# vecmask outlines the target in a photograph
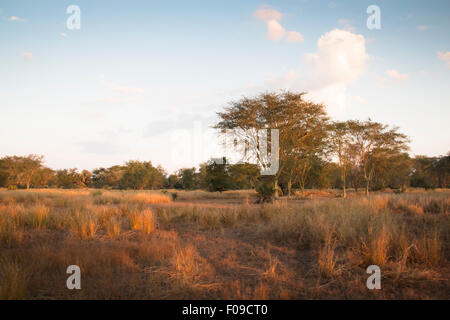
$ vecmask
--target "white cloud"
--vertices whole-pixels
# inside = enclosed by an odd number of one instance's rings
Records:
[[[366,66],[369,56],[366,51],[364,36],[356,34],[346,30],[335,29],[321,36],[317,41],[318,53],[305,54],[305,60],[310,72],[308,77],[301,82],[303,87],[309,86],[309,92],[308,97],[316,102],[323,102],[328,108],[329,114],[336,115],[342,113],[347,106],[355,102],[362,101],[360,97],[356,98],[351,96],[347,93],[347,89],[350,84],[356,81],[359,76],[366,70]]]
[[[449,69],[450,67],[450,51],[444,52],[440,52],[440,50],[437,54],[438,58],[445,62],[446,65]]]
[[[287,31],[287,36],[286,41],[290,43],[301,42],[305,41],[304,40],[304,38],[302,34],[298,32],[294,31],[289,31],[288,33]]]
[[[317,44],[318,48],[318,52],[304,55],[306,62],[313,74],[314,82],[321,86],[338,83],[349,84],[355,81],[360,74],[365,70],[367,61],[369,57],[365,48],[365,40],[364,36],[355,34],[345,30],[335,29],[319,37]]]
[[[67,34],[63,32],[60,32],[59,34],[64,37],[67,37]]]
[[[425,25],[419,25],[415,28],[417,28],[417,30],[421,31],[425,31],[431,29],[431,26]]]
[[[283,14],[279,12],[279,11],[275,9],[271,9],[270,7],[261,7],[263,8],[257,10],[254,14],[255,19],[256,18],[264,21],[279,20],[283,17]]]
[[[13,21],[20,22],[26,22],[27,20],[28,19],[18,17],[16,16],[12,16],[8,18],[8,21],[12,21],[15,22]]]
[[[301,42],[303,41],[303,36],[300,32],[294,31],[287,31],[279,22],[284,15],[277,10],[267,6],[261,8],[254,12],[253,16],[256,18],[265,22],[267,26],[267,38],[274,41],[278,41],[285,38],[285,41],[290,43]]]
[[[363,98],[358,96],[352,96],[348,91],[348,87],[357,80],[366,69],[366,65],[369,59],[365,45],[365,38],[361,35],[355,34],[345,30],[334,29],[319,37],[317,44],[317,52],[304,55],[307,72],[304,76],[291,70],[280,77],[274,77],[265,80],[265,85],[272,90],[289,89],[300,91],[308,91],[307,98],[317,103],[324,103],[330,115],[335,116],[341,115],[349,106],[366,102]]]
[[[343,26],[345,30],[352,32],[355,32],[356,30],[356,28],[355,27],[351,25],[352,21],[347,19],[338,19],[338,23]]]
[[[31,60],[33,58],[33,54],[29,52],[25,52],[21,53],[21,56],[26,60]]]
[[[268,22],[267,20],[267,25],[268,31],[267,35],[268,39],[273,40],[279,40],[284,37],[285,33],[286,35],[286,30],[280,25],[278,21],[274,20],[269,20]]]
[[[406,74],[400,74],[397,70],[393,69],[389,69],[391,70],[386,70],[386,73],[389,77],[398,81],[404,81],[409,79],[409,76]]]

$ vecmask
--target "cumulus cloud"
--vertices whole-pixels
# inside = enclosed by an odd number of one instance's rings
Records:
[[[317,52],[305,54],[304,59],[306,67],[306,74],[302,75],[298,72],[291,70],[282,76],[269,78],[265,80],[265,86],[272,90],[289,89],[308,92],[307,98],[317,103],[322,103],[327,106],[327,109],[330,115],[337,116],[341,115],[347,107],[365,102],[363,98],[358,96],[352,96],[348,91],[348,87],[357,80],[366,69],[369,56],[366,51],[365,42],[365,38],[361,35],[355,34],[346,30],[334,29],[319,37],[317,44]]]
[[[386,70],[386,73],[389,77],[398,81],[404,81],[409,79],[409,76],[406,74],[400,74],[397,70],[393,69],[389,69],[391,70]]]
[[[335,29],[321,36],[318,40],[317,45],[318,50],[317,53],[310,53],[305,55],[305,61],[310,73],[301,85],[309,91],[308,97],[316,102],[321,102],[328,106],[328,111],[333,115],[340,114],[348,105],[362,100],[348,95],[348,86],[357,80],[358,77],[366,70],[366,66],[369,56],[366,51],[365,42],[365,38],[361,35],[355,34],[347,30]]]
[[[306,68],[305,72],[297,70],[287,70],[280,76],[269,77],[265,79],[264,86],[253,86],[237,91],[240,94],[255,94],[263,90],[277,90],[284,89],[308,92],[307,98],[317,103],[322,103],[327,106],[328,113],[332,116],[338,116],[342,115],[346,108],[359,104],[365,103],[364,97],[356,96],[349,93],[349,88],[366,70],[369,56],[366,50],[365,40],[364,36],[356,34],[346,30],[334,29],[319,37],[317,44],[317,51],[314,53],[305,54],[304,57]]]
[[[286,42],[292,43],[299,42],[303,42],[303,36],[300,32],[294,31],[288,31],[280,24],[279,20],[281,20],[284,15],[277,10],[267,6],[261,8],[254,12],[253,16],[256,18],[265,22],[267,26],[267,38],[274,41],[278,41],[284,38]]]
[[[33,54],[29,52],[24,52],[22,53],[21,54],[22,58],[24,58],[26,60],[31,60],[33,58]]]
[[[285,36],[286,32],[286,31],[281,25],[278,21],[274,20],[271,20],[267,21],[267,26],[268,30],[267,35],[268,39],[273,40],[279,40]]]
[[[283,14],[278,11],[278,10],[270,8],[271,7],[264,7],[259,9],[254,13],[254,17],[256,18],[264,21],[279,20],[283,17]]]
[[[17,22],[26,22],[27,20],[28,19],[18,17],[16,16],[10,16],[8,19],[8,21]]]
[[[366,52],[365,43],[365,39],[362,35],[358,35],[345,30],[335,29],[321,36],[317,41],[318,52],[306,54],[305,57],[306,62],[310,69],[314,82],[321,86],[325,86],[338,83],[343,84],[349,84],[355,81],[360,74],[365,70],[367,61],[369,57]]]
[[[443,61],[444,61],[447,67],[450,68],[450,51],[444,52],[440,52],[440,50],[437,54],[438,58]]]

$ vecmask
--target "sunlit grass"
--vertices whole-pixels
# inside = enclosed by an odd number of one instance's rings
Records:
[[[39,295],[38,285],[54,286],[55,276],[64,279],[66,265],[79,264],[88,276],[100,277],[99,288],[89,287],[86,292],[97,292],[92,297],[123,297],[124,292],[118,289],[108,296],[101,289],[109,280],[122,273],[127,281],[141,281],[142,277],[146,279],[145,290],[150,297],[166,298],[189,297],[269,298],[318,297],[327,293],[321,284],[338,282],[346,290],[353,290],[346,284],[349,274],[363,274],[367,265],[376,264],[386,271],[386,278],[398,285],[409,285],[418,281],[442,281],[444,277],[440,270],[448,264],[450,248],[450,219],[449,204],[450,192],[414,192],[401,194],[383,193],[374,194],[369,197],[355,196],[345,199],[333,197],[323,198],[326,192],[316,193],[317,198],[303,200],[282,198],[271,204],[246,203],[245,199],[253,194],[249,191],[209,194],[204,191],[179,191],[179,198],[173,202],[166,193],[157,191],[65,190],[0,190],[0,249],[8,254],[2,270],[6,281],[0,291],[4,299],[18,299]],[[64,291],[57,291],[54,296],[66,297]],[[308,268],[300,271],[295,268],[308,263]],[[314,280],[310,287],[304,287],[303,283]],[[288,260],[281,251],[292,254]],[[351,293],[352,298],[360,293]]]

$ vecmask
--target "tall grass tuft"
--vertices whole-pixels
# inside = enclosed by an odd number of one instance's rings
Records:
[[[335,255],[336,245],[336,241],[333,236],[333,232],[330,231],[326,239],[323,247],[319,249],[318,264],[320,274],[327,279],[335,274],[336,259]]]
[[[144,234],[144,235],[148,235],[152,233],[156,228],[155,214],[149,209],[145,209],[141,211],[137,210],[131,211],[128,215],[129,223],[130,221],[130,226],[132,230],[138,230]]]
[[[20,265],[18,261],[14,260],[9,260],[4,258],[0,260],[0,300],[21,300],[26,298],[26,294],[29,278],[28,274],[24,268]]]
[[[367,242],[364,239],[362,244],[363,248],[363,252],[365,263],[369,265],[376,265],[381,266],[385,265],[388,260],[389,246],[390,237],[388,231],[384,225],[381,230],[377,232],[373,231],[373,227],[369,229],[369,238]]]
[[[98,229],[97,218],[95,215],[90,212],[79,211],[77,210],[72,218],[72,231],[81,239],[85,240],[94,238]]]

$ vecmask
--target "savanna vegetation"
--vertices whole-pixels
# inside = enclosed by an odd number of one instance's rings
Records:
[[[183,168],[171,174],[147,161],[129,161],[122,165],[80,171],[76,169],[53,170],[44,166],[43,156],[7,156],[0,159],[0,299],[327,299],[331,298],[416,299],[449,298],[450,218],[450,155],[435,157],[409,155],[408,137],[393,127],[370,120],[330,121],[323,105],[304,100],[302,93],[282,92],[264,94],[232,102],[220,113],[216,128],[242,156],[242,162],[231,164],[225,156],[220,162],[211,160],[195,168]],[[66,268],[70,265],[79,265],[82,273],[82,290],[68,290]],[[382,274],[382,290],[368,290],[366,268],[370,265],[380,266]],[[279,149],[266,152],[260,133],[268,130],[268,146],[275,140],[275,132],[268,129],[278,129]],[[278,156],[276,173],[269,175],[260,175],[272,166],[275,152]]]
[[[419,299],[449,298],[450,208],[449,191],[439,190],[426,192],[417,190],[401,194],[378,193],[369,197],[351,191],[347,199],[335,198],[336,191],[307,192],[308,201],[299,194],[297,198],[278,200],[271,204],[253,204],[256,195],[255,191],[230,191],[213,193],[202,191],[181,191],[176,202],[160,191],[37,190],[2,190],[0,194],[0,299],[174,299],[321,299],[326,298]],[[368,290],[366,286],[366,267],[373,264],[380,266],[382,290]],[[81,290],[67,290],[66,285],[66,267],[74,264],[81,267]]]
[[[59,188],[66,189],[89,188],[125,190],[148,190],[167,189],[190,190],[202,189],[212,191],[256,189],[273,191],[273,195],[291,195],[293,189],[299,189],[303,194],[306,189],[338,188],[342,190],[342,196],[346,198],[347,188],[364,189],[366,194],[372,191],[391,189],[402,191],[409,187],[432,189],[437,188],[448,188],[450,184],[450,153],[440,157],[409,156],[408,137],[398,131],[400,129],[369,120],[330,121],[324,106],[304,100],[303,94],[283,92],[279,93],[268,93],[230,103],[219,116],[220,121],[215,126],[219,131],[232,138],[232,147],[243,155],[241,163],[231,164],[225,157],[220,165],[211,160],[195,168],[183,168],[169,175],[161,166],[155,166],[149,161],[129,161],[122,165],[80,171],[74,168],[55,171],[43,165],[43,156],[7,156],[0,159],[0,187],[13,189],[22,188]],[[261,130],[279,129],[279,169],[271,177],[261,176],[260,170],[270,168],[270,152],[265,152],[259,135]],[[272,184],[273,188],[258,186],[262,184]]]

